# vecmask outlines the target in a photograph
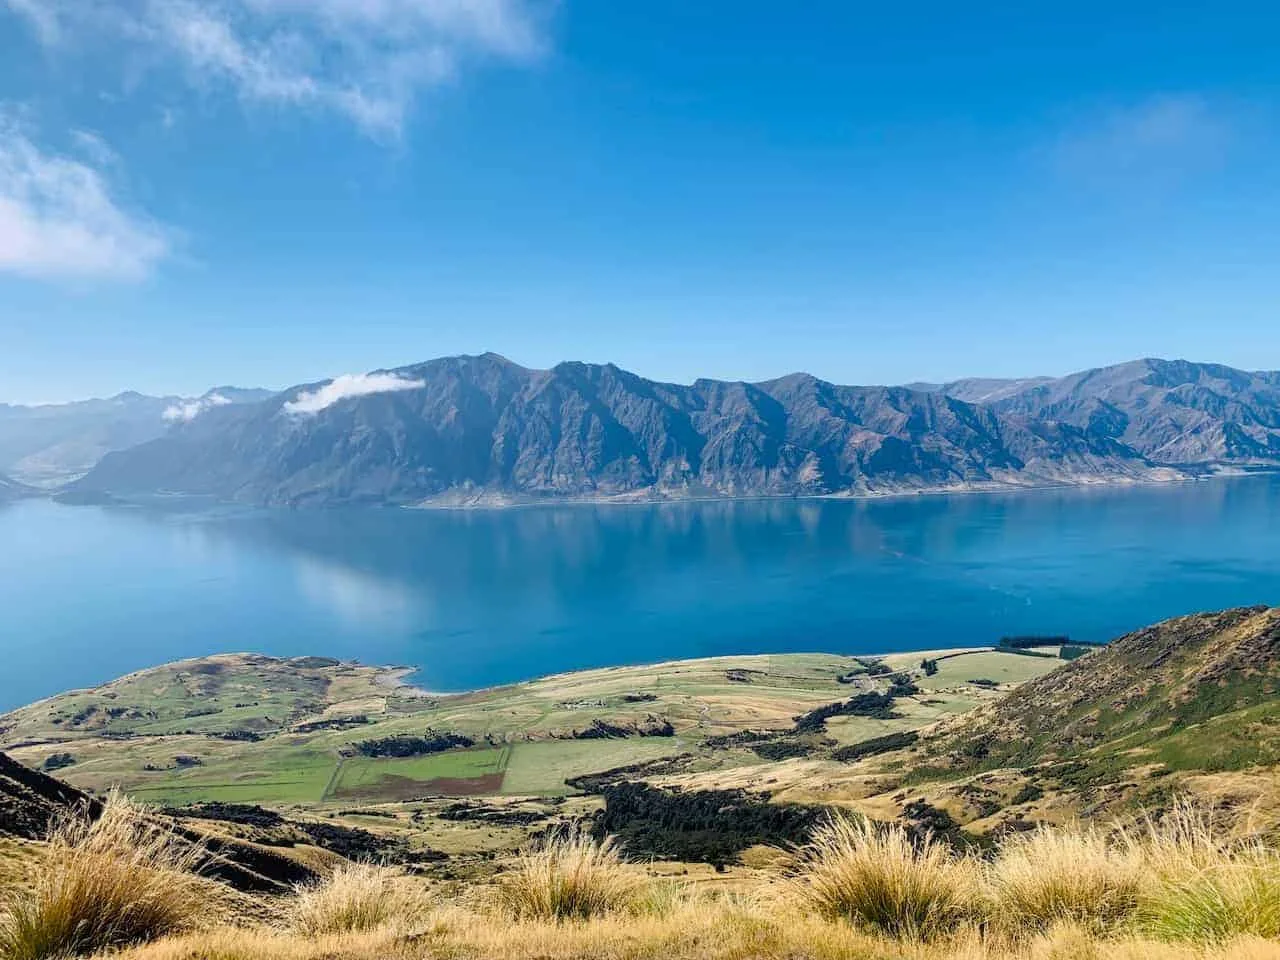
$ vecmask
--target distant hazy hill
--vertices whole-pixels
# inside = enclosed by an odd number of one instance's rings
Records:
[[[105,458],[79,486],[80,493],[130,496],[162,492],[201,494],[260,503],[376,502],[401,504],[571,497],[669,497],[872,493],[1173,478],[1221,466],[1280,465],[1280,375],[1243,373],[1216,366],[1145,361],[1053,381],[971,381],[932,388],[838,386],[801,373],[757,384],[700,380],[688,386],[649,381],[611,365],[564,363],[550,370],[529,370],[494,354],[443,359],[355,378],[293,388],[258,404],[213,408],[155,440]]]
[[[271,395],[269,391],[221,387],[196,398],[156,397],[129,392],[109,398],[61,404],[26,406],[0,404],[0,471],[31,484],[49,484],[79,476],[89,470],[108,452],[125,449],[163,435],[176,422],[190,417],[213,404],[257,402]]]
[[[0,503],[25,497],[36,493],[36,491],[5,476],[0,473]]]

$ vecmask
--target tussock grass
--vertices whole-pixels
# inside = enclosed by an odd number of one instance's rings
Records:
[[[390,869],[366,863],[353,863],[340,865],[329,877],[318,883],[298,888],[292,914],[292,927],[303,935],[314,937],[353,932],[365,932],[388,926],[402,926],[412,921],[425,910],[423,900],[412,893]]]
[[[564,920],[596,917],[632,908],[642,890],[643,877],[633,866],[624,862],[612,840],[598,841],[581,831],[571,831],[548,839],[520,855],[515,865],[502,878],[498,887],[500,904],[516,917]]]
[[[262,930],[223,929],[162,941],[119,955],[119,960],[723,960],[1280,960],[1280,944],[1253,938],[1210,947],[1135,939],[1099,940],[1080,928],[1060,927],[1025,943],[992,942],[972,929],[926,944],[877,938],[842,921],[827,921],[808,913],[765,913],[746,916],[732,905],[700,900],[664,919],[616,914],[576,923],[542,920],[496,921],[492,915],[444,907],[437,919],[429,918],[418,933],[406,936],[387,929],[361,934],[308,938]]]
[[[1223,830],[1211,812],[1180,800],[1158,823],[1147,817],[1143,833],[1126,841],[1142,858],[1150,877],[1139,912],[1139,927],[1149,935],[1165,941],[1220,943],[1247,935],[1280,940],[1280,854],[1255,838],[1237,836]]]
[[[963,921],[972,914],[977,897],[977,866],[969,857],[957,857],[934,839],[913,840],[900,825],[878,826],[869,821],[837,817],[818,829],[806,850],[800,889],[801,896],[824,917],[845,919],[860,927],[895,937],[929,939]]]
[[[1128,843],[1114,843],[1097,830],[1070,827],[1050,829],[1044,828],[1006,840],[986,874],[992,920],[1008,933],[1021,934],[1043,932],[1062,924],[1074,925],[1094,935],[1106,935],[1133,918],[1140,903],[1146,875],[1142,852]]]
[[[0,959],[38,960],[95,954],[126,960],[625,960],[1145,960],[1280,960],[1280,853],[1259,842],[1221,835],[1208,816],[1186,807],[1133,830],[1109,833],[1077,827],[1045,828],[1004,841],[988,862],[956,854],[935,840],[914,838],[900,826],[837,818],[824,825],[800,855],[790,880],[778,871],[710,883],[647,878],[612,846],[581,833],[563,833],[524,853],[494,882],[465,887],[442,899],[417,879],[368,864],[345,864],[323,883],[300,889],[292,903],[290,929],[200,927],[206,883],[191,872],[205,852],[175,837],[125,801],[114,797],[97,824],[76,816],[58,825],[30,886],[0,914]]]
[[[204,899],[193,871],[204,851],[157,825],[121,796],[112,795],[98,821],[92,821],[83,811],[65,817],[54,825],[45,858],[38,865],[31,890],[6,905],[0,915],[0,955],[7,960],[28,960],[79,955],[135,944],[178,932],[196,924],[204,912]]]
[[[1267,848],[1255,839],[1247,839],[1247,822],[1245,838],[1241,838],[1236,831],[1226,830],[1211,810],[1197,806],[1184,799],[1178,799],[1158,821],[1147,814],[1137,830],[1122,831],[1118,840],[1139,855],[1151,876],[1162,879],[1176,879],[1234,862],[1268,857]]]
[[[1248,935],[1280,941],[1280,871],[1275,864],[1240,863],[1205,870],[1196,875],[1166,882],[1143,903],[1141,928],[1149,935],[1165,941],[1186,941],[1206,943],[1220,943]]]

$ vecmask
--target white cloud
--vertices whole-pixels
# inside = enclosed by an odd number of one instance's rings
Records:
[[[1232,123],[1227,111],[1200,95],[1165,95],[1099,113],[1069,126],[1052,144],[1050,158],[1057,171],[1070,177],[1095,181],[1178,178],[1220,158],[1231,141]]]
[[[126,212],[113,197],[100,167],[41,151],[16,124],[0,112],[0,271],[38,278],[85,278],[136,280],[146,277],[156,262],[168,255],[170,246],[166,231],[148,218]]]
[[[425,381],[408,379],[389,373],[342,375],[313,391],[304,391],[291,401],[284,404],[284,412],[295,415],[306,415],[318,413],[345,399],[382,393],[421,389],[425,385]]]
[[[543,19],[557,0],[114,0],[0,0],[31,21],[43,43],[56,46],[77,33],[91,40],[141,48],[176,61],[190,78],[202,85],[225,85],[246,101],[324,110],[344,115],[372,137],[397,137],[419,93],[451,80],[465,64],[480,59],[527,61],[541,53]]]
[[[213,393],[201,398],[172,405],[165,409],[162,416],[165,421],[174,422],[190,422],[208,410],[222,406],[230,405],[233,401],[217,393]]]

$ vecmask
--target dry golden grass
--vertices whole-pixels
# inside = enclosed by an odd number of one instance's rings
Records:
[[[821,915],[831,919],[842,918],[864,928],[898,938],[932,939],[940,932],[952,929],[973,914],[977,898],[979,870],[972,858],[954,856],[946,846],[931,839],[915,842],[900,825],[881,826],[869,821],[839,817],[819,828],[808,847],[799,892]]]
[[[611,841],[597,842],[585,833],[574,831],[547,839],[519,856],[514,866],[504,874],[498,887],[500,902],[512,914],[520,918],[583,919],[633,908],[641,891],[643,877],[634,867],[624,862]]]
[[[309,938],[272,931],[258,932],[227,928],[161,941],[116,955],[121,960],[456,960],[780,960],[1280,960],[1280,943],[1245,937],[1219,946],[1162,943],[1137,939],[1099,940],[1080,928],[1060,927],[1023,943],[988,941],[971,929],[927,944],[878,938],[840,921],[828,921],[813,914],[775,909],[749,913],[734,903],[693,902],[665,917],[613,915],[585,921],[505,920],[492,914],[446,907],[427,917],[413,931],[399,934],[386,929],[369,933]]]
[[[1121,831],[1119,841],[1138,853],[1147,869],[1157,877],[1175,879],[1204,870],[1222,866],[1225,862],[1264,861],[1271,855],[1265,845],[1251,836],[1250,818],[1237,818],[1229,830],[1211,810],[1199,807],[1185,799],[1178,799],[1159,820],[1146,816],[1137,830]]]
[[[322,882],[298,889],[293,908],[292,925],[302,935],[313,937],[344,933],[365,932],[388,926],[402,927],[412,922],[425,911],[427,904],[390,869],[370,864],[353,863],[341,865]]]
[[[1041,932],[1063,923],[1074,924],[1096,935],[1104,935],[1130,920],[1138,909],[1146,875],[1142,851],[1126,843],[1112,843],[1100,831],[1080,828],[1042,828],[1006,841],[986,872],[991,917],[1000,928],[1010,933]]]
[[[41,960],[48,957],[72,956],[141,942],[190,928],[203,916],[205,900],[192,870],[203,852],[195,845],[182,842],[166,829],[158,826],[122,797],[113,794],[98,821],[80,813],[66,817],[54,826],[46,854],[38,863],[31,887],[0,910],[0,955],[9,960]]]
[[[980,862],[893,827],[839,818],[822,828],[795,864],[796,875],[730,888],[646,876],[639,867],[623,862],[614,847],[580,834],[562,835],[521,856],[492,884],[472,884],[445,903],[431,897],[424,882],[370,865],[345,865],[324,883],[300,890],[292,903],[292,929],[229,927],[191,929],[201,917],[201,881],[190,873],[200,853],[176,842],[126,803],[114,798],[101,822],[71,819],[58,828],[33,886],[17,895],[4,915],[0,951],[3,960],[29,960],[97,954],[132,960],[742,960],[1280,960],[1280,854],[1260,844],[1214,835],[1211,821],[1188,809],[1142,830],[1109,834],[1080,828],[1046,829],[1008,840],[990,861]]]

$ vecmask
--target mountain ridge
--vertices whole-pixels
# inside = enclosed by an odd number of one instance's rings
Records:
[[[570,361],[539,371],[491,353],[450,357],[290,388],[259,402],[206,409],[156,439],[106,455],[73,489],[80,495],[137,496],[174,493],[264,504],[313,505],[344,503],[423,505],[574,499],[677,499],[749,496],[868,496],[912,492],[1184,479],[1216,471],[1280,467],[1280,374],[1253,374],[1213,364],[1143,360],[1050,380],[1035,378],[995,388],[996,381],[957,381],[934,391],[900,386],[841,386],[801,372],[755,383],[698,379],[688,386],[648,380],[614,365]],[[982,382],[990,401],[965,399]]]

